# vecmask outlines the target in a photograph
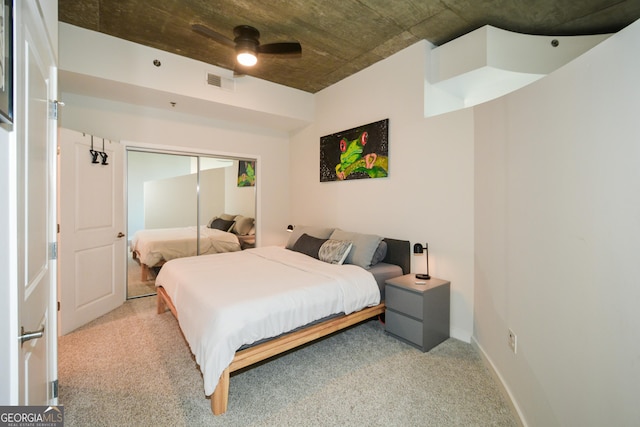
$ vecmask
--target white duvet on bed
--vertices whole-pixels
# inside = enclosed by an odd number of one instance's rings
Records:
[[[212,394],[223,371],[232,362],[235,352],[243,345],[276,336],[333,314],[353,312],[380,303],[379,289],[372,274],[358,266],[329,264],[300,253],[274,246],[258,248],[237,252],[177,259],[165,263],[156,279],[156,286],[163,286],[177,309],[180,327],[203,373],[205,394]]]
[[[133,236],[130,249],[137,252],[141,263],[152,267],[162,260],[166,261],[177,258],[197,255],[197,238],[198,226],[170,228],[138,230]],[[200,226],[200,254],[208,254],[237,251],[241,249],[238,237],[232,233]]]

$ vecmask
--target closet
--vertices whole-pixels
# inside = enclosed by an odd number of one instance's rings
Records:
[[[126,152],[127,226],[127,234],[129,241],[127,252],[127,299],[155,294],[155,276],[161,267],[151,268],[148,275],[141,274],[141,262],[130,249],[132,241],[139,230],[180,229],[193,230],[197,245],[196,255],[205,252],[206,239],[201,235],[209,230],[203,230],[214,218],[227,215],[256,219],[256,195],[255,160],[250,159],[215,156],[200,154],[152,151],[129,147]],[[254,236],[241,236],[244,248],[256,242]]]

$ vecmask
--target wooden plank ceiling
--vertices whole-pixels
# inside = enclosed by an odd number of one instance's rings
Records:
[[[59,0],[59,21],[85,28],[229,69],[234,69],[234,49],[215,42],[191,30],[191,24],[200,23],[232,39],[235,25],[245,24],[253,26],[261,32],[260,42],[300,41],[303,54],[298,58],[261,55],[258,64],[247,73],[259,78],[313,93],[341,80],[423,39],[438,46],[487,24],[507,30],[531,34],[563,36],[617,32],[640,17],[640,0],[427,0],[208,0]]]

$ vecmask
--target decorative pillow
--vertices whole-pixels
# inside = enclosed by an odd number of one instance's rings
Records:
[[[209,228],[216,229],[224,231],[228,231],[232,228],[235,223],[235,221],[231,220],[225,220],[221,218],[216,218],[209,224]]]
[[[353,245],[344,262],[346,264],[354,264],[366,269],[371,266],[373,257],[376,250],[382,239],[380,236],[350,232],[340,230],[336,230],[331,234],[330,239],[336,240],[351,241]]]
[[[239,235],[248,235],[253,226],[254,222],[254,218],[246,217],[241,215],[235,216],[235,224],[232,231]]]
[[[215,216],[207,223],[207,227],[210,228],[211,228],[211,225],[215,219],[216,220],[219,217]]]
[[[314,258],[319,259],[319,251],[321,247],[328,239],[320,239],[309,235],[305,233],[300,236],[295,243],[292,248],[292,250],[305,254]]]
[[[386,256],[388,247],[387,248],[387,243],[383,240],[382,240],[376,249],[372,258],[371,262],[371,266],[373,266],[383,261]]]
[[[319,249],[318,256],[319,260],[332,264],[342,265],[352,247],[352,242],[328,239],[324,242]]]
[[[299,239],[302,234],[307,234],[314,237],[322,239],[328,239],[335,228],[325,228],[309,226],[296,226],[290,236],[286,245],[286,249],[292,249],[297,240]]]

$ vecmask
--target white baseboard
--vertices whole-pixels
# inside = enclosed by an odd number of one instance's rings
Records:
[[[471,334],[467,331],[460,328],[457,328],[452,326],[450,329],[450,337],[461,341],[467,343],[471,343],[471,338],[472,338]]]
[[[499,386],[501,393],[502,391],[503,396],[509,405],[514,416],[519,423],[521,427],[528,427],[521,411],[508,387],[506,385],[498,371],[496,370],[495,366],[482,348],[472,335],[471,340],[472,346],[478,351],[485,365]]]

